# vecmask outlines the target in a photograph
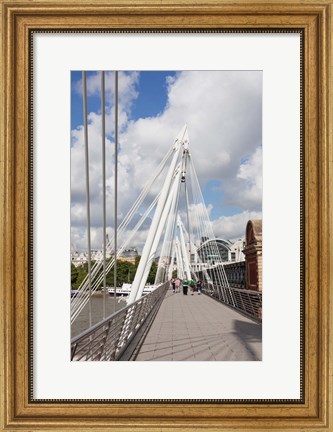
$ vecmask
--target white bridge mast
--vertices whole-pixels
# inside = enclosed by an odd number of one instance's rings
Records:
[[[178,237],[176,237],[175,242],[176,261],[177,263],[177,275],[182,281],[184,278],[184,269],[182,256]]]
[[[132,303],[140,298],[142,294],[156,251],[168,214],[167,214],[170,209],[173,197],[172,198],[172,193],[177,193],[177,187],[173,187],[176,181],[180,182],[180,175],[176,173],[177,164],[180,160],[180,156],[184,150],[188,151],[188,134],[187,127],[186,124],[177,137],[174,144],[173,151],[174,152],[166,178],[158,200],[156,209],[149,231],[142,253],[140,261],[131,288],[131,292],[129,296],[128,303]]]
[[[191,280],[191,274],[189,262],[188,252],[186,248],[185,240],[184,235],[184,230],[182,222],[179,216],[178,214],[177,225],[179,229],[180,237],[180,245],[181,253],[183,258],[184,270],[187,280]]]

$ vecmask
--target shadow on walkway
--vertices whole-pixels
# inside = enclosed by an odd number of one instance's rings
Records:
[[[246,348],[253,357],[253,360],[261,360],[261,354],[259,359],[257,350],[253,349],[254,344],[261,344],[262,340],[262,326],[256,323],[250,322],[246,322],[238,320],[235,320],[233,324],[234,325],[235,335],[241,342]]]
[[[172,294],[169,290],[137,356],[136,361],[260,361],[262,357],[262,326],[234,310],[215,300],[203,295],[185,296],[181,293]]]

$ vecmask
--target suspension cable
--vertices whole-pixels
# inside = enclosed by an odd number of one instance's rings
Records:
[[[83,95],[83,103],[84,131],[85,153],[85,163],[86,185],[86,203],[87,225],[87,230],[88,252],[88,267],[89,289],[89,325],[91,328],[92,322],[91,297],[91,235],[90,231],[91,227],[90,218],[90,199],[89,176],[89,159],[88,136],[88,132],[87,109],[87,94],[86,77],[86,73],[84,70],[82,73]]]
[[[159,193],[139,221],[133,229],[131,233],[126,239],[120,248],[118,248],[117,255],[119,257],[130,242],[143,223],[147,218],[156,204],[159,197]],[[78,300],[76,302],[71,304],[71,322],[73,323],[82,310],[86,304],[88,300],[89,293],[87,287],[79,297],[74,297],[74,300]],[[96,291],[103,278],[103,275],[97,274],[92,287],[92,292]],[[112,258],[108,263],[106,269],[106,274],[108,274],[113,267],[115,258]]]
[[[114,300],[115,298],[114,307],[114,311],[116,311],[116,301],[117,279],[117,206],[118,202],[117,198],[118,188],[118,71],[115,71],[115,81],[114,85],[115,85],[114,97],[115,117],[115,131],[114,136],[115,140],[114,159],[115,166],[114,175],[114,254],[115,258],[114,265]]]
[[[190,224],[189,209],[187,181],[187,165],[188,155],[188,151],[187,149],[184,153],[184,180],[185,198],[185,202],[187,218],[188,232],[189,252],[189,261],[191,264],[191,237]]]
[[[106,316],[106,159],[105,136],[105,73],[103,70],[101,73],[101,102],[102,124],[102,183],[103,205],[103,320]]]
[[[190,164],[191,174],[192,193],[194,193],[193,200],[197,209],[195,213],[200,216],[199,217],[202,235],[208,239],[212,239],[210,241],[206,241],[206,244],[203,244],[203,252],[204,254],[206,249],[206,259],[209,253],[213,258],[220,263],[215,267],[210,270],[217,277],[218,283],[220,287],[224,287],[223,290],[229,288],[228,280],[225,273],[223,264],[219,249],[213,232],[211,223],[209,219],[208,214],[203,198],[200,186],[195,171],[193,164]],[[219,297],[221,297],[222,291],[219,293]]]
[[[145,192],[140,194],[139,198],[138,198],[130,211],[120,225],[120,232],[122,233],[126,230],[128,225],[132,220],[133,217],[149,191],[149,187],[161,173],[173,150],[169,150],[167,154],[161,162],[150,180],[145,186]],[[88,300],[87,296],[83,295],[89,290],[89,280],[88,275],[86,277],[79,287],[80,293],[81,294],[71,299],[71,309],[72,313],[71,317],[72,323],[78,315],[76,313],[77,307],[81,311]],[[146,217],[150,214],[151,210],[156,204],[159,194],[158,195],[136,225],[134,229],[134,233],[129,237],[132,238],[135,231],[139,229]],[[99,260],[95,265],[92,271],[92,279],[96,280],[96,276],[97,278],[102,264]],[[108,274],[113,265],[113,262],[109,262],[107,266],[106,274]],[[128,241],[124,243],[121,249],[118,253],[122,253],[124,247],[130,239],[127,239]],[[113,237],[109,242],[111,244],[113,241]],[[93,291],[97,289],[94,284]],[[100,279],[95,283],[101,283]],[[128,216],[132,213],[131,217]]]
[[[172,147],[169,150],[149,180],[148,180],[140,194],[125,217],[122,221],[119,226],[118,231],[119,237],[127,228],[127,227],[131,222],[136,213],[151,189],[151,187],[161,173],[170,157],[173,152]],[[89,289],[89,278],[88,273],[77,290],[81,293]],[[96,261],[93,266],[91,276],[93,280],[96,277],[102,265],[102,261]],[[76,303],[82,301],[82,296],[80,295],[73,298],[71,302],[71,307]],[[112,236],[107,244],[107,252],[111,253],[112,248],[113,244],[113,238]]]

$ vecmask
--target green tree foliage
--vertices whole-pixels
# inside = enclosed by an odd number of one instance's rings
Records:
[[[120,287],[124,283],[132,283],[134,279],[136,271],[140,261],[141,256],[137,256],[135,260],[135,264],[128,261],[123,261],[117,260],[117,286]],[[82,265],[75,268],[73,264],[71,267],[71,274],[72,288],[77,289],[83,281],[87,275],[88,271],[88,264],[86,263]],[[154,261],[152,265],[146,282],[153,285],[157,271],[157,265]],[[107,275],[106,280],[107,287],[114,286],[114,269],[113,267]],[[103,286],[103,279],[99,286],[100,290]],[[99,272],[100,276],[103,271],[102,267]],[[94,262],[92,262],[93,267]]]
[[[77,267],[76,268],[77,272],[78,272],[76,280],[72,284],[72,288],[77,290],[87,275],[88,273],[88,263],[84,263],[84,264]],[[94,262],[93,260],[91,264],[93,267]]]
[[[117,260],[117,285],[118,287],[122,285],[124,283],[132,283],[133,280],[135,275],[136,269],[137,267],[132,263],[128,261],[121,261]],[[109,273],[108,273],[106,281],[107,282],[107,286],[113,286],[114,284],[114,269],[113,267]]]
[[[136,272],[138,266],[140,261],[140,256],[135,257],[135,264],[128,261],[121,261],[117,260],[117,286],[120,287],[124,283],[132,283],[134,279]],[[155,280],[156,272],[157,274],[157,265],[154,261],[147,279],[147,283],[153,284]],[[107,276],[107,286],[112,286],[113,288],[114,282],[114,270],[113,267]]]
[[[147,279],[147,282],[151,284],[154,284],[155,278],[157,271],[157,266],[156,262],[153,262]]]
[[[75,283],[78,277],[79,272],[78,272],[77,268],[72,264],[74,263],[71,263],[71,285],[72,287]]]

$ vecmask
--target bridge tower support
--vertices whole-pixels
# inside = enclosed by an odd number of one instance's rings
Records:
[[[251,290],[258,291],[262,291],[262,220],[251,220],[247,222],[246,233],[246,244],[243,253],[245,254],[246,262],[246,288]]]
[[[170,207],[171,203],[169,195],[171,191],[174,180],[174,176],[176,168],[183,150],[188,147],[188,133],[186,124],[175,140],[173,149],[174,153],[160,195],[152,222],[149,231],[148,236],[143,249],[141,257],[131,289],[128,301],[129,304],[137,300],[141,297],[152,262],[155,253],[153,250],[154,243],[157,246],[159,240],[158,233],[160,237],[162,230],[158,228],[162,225],[163,212],[165,216],[165,208],[169,198]],[[164,221],[165,224],[166,217]]]

